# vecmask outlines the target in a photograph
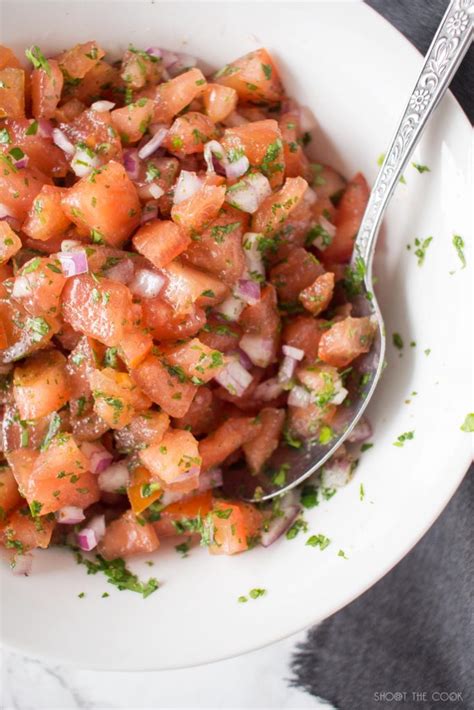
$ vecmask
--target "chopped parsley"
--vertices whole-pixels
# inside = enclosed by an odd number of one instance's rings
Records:
[[[40,69],[46,72],[49,77],[51,77],[51,67],[38,46],[33,46],[25,51],[25,54],[28,60],[32,62],[34,69]]]
[[[463,238],[459,235],[453,235],[452,243],[456,250],[459,258],[461,262],[463,270],[466,266],[466,260],[464,252],[464,248],[465,244]]]
[[[311,509],[319,504],[318,497],[318,491],[317,487],[311,484],[307,484],[302,487],[300,497],[300,501],[303,507],[307,509]]]
[[[361,483],[359,489],[359,497],[360,501],[363,501],[365,497],[365,491],[363,483]]]
[[[393,445],[399,447],[403,447],[406,441],[414,439],[414,431],[410,431],[404,433],[397,437],[397,441],[394,442]]]
[[[190,547],[189,542],[184,542],[175,546],[175,550],[181,554],[183,558],[188,557],[188,553],[190,549]]]
[[[248,602],[248,598],[246,596],[240,595],[242,596],[239,596],[237,601],[240,603],[244,603]]]
[[[463,432],[470,433],[474,432],[474,413],[468,413],[466,416],[464,421],[460,428]]]
[[[404,346],[404,342],[401,335],[399,333],[395,332],[392,337],[393,344],[397,349],[402,350]]]
[[[414,252],[416,257],[418,258],[418,266],[422,266],[425,260],[427,250],[434,237],[430,236],[423,240],[416,238],[415,237],[414,244],[416,248]],[[410,250],[411,246],[407,244],[407,249]]]
[[[346,556],[345,552],[341,549],[340,549],[337,554],[337,556],[341,557],[346,560],[350,559]]]
[[[287,531],[286,534],[286,538],[290,540],[295,538],[299,533],[300,531],[307,532],[308,528],[308,523],[302,518],[298,518]]]
[[[428,166],[412,162],[412,166],[421,174],[425,172],[429,172],[430,170],[430,168]]]
[[[260,588],[254,588],[249,591],[249,595],[252,599],[256,599],[266,594],[266,589]]]
[[[261,66],[264,73],[266,79],[269,80],[271,79],[272,73],[272,66],[267,64],[262,63]]]
[[[285,485],[286,481],[286,477],[288,472],[290,468],[290,464],[282,464],[278,470],[272,474],[271,479],[275,486],[279,486],[280,487]]]
[[[50,326],[44,318],[40,317],[29,317],[26,322],[27,329],[31,335],[31,339],[35,342],[41,341],[44,336],[48,334],[50,330]]]
[[[53,438],[55,437],[59,430],[61,425],[61,419],[58,413],[56,411],[51,418],[46,435],[40,447],[40,450],[43,451],[47,450]]]
[[[30,509],[32,517],[36,517],[40,515],[43,504],[42,504],[35,500],[33,500],[30,504]]]
[[[306,545],[314,547],[319,547],[321,551],[327,548],[330,543],[330,539],[322,534],[319,534],[310,536],[306,542]]]
[[[212,238],[217,242],[215,243],[221,243],[225,240],[225,236],[233,232],[236,228],[240,227],[240,222],[236,222],[227,225],[223,225],[215,226],[211,228],[211,234]]]
[[[151,578],[144,582],[140,581],[137,576],[131,572],[126,567],[125,562],[121,557],[110,561],[106,560],[99,554],[95,555],[97,561],[95,562],[86,558],[80,553],[76,551],[76,560],[78,564],[82,564],[86,566],[88,574],[96,574],[101,571],[108,578],[108,582],[116,586],[120,591],[127,590],[141,594],[144,599],[156,591],[159,587],[159,583],[155,578]]]
[[[368,450],[374,446],[374,444],[369,442],[366,442],[361,445],[360,451],[363,452],[367,451]]]
[[[300,449],[303,444],[303,442],[292,435],[291,431],[286,426],[283,432],[283,438],[285,443],[290,447]]]
[[[279,163],[274,163],[282,151],[283,145],[281,139],[277,138],[274,142],[269,145],[267,149],[261,164],[261,170],[266,176],[270,176],[276,172],[280,172],[284,169],[283,165]]]

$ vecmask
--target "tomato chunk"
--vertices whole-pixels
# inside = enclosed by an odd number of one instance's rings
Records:
[[[159,541],[151,524],[141,521],[139,522],[132,511],[128,511],[119,518],[113,521],[108,525],[104,536],[98,545],[98,552],[107,560],[130,556],[142,553],[149,553],[155,551],[159,546]]]
[[[185,415],[197,391],[197,387],[187,380],[185,376],[170,365],[166,365],[158,356],[151,354],[136,368],[131,370],[132,378],[148,397],[162,408],[168,414],[173,417],[181,417]]]
[[[264,47],[243,56],[219,70],[212,79],[217,83],[234,88],[237,92],[240,100],[251,103],[277,103],[283,96],[283,87],[275,65],[269,53]]]
[[[215,126],[212,120],[208,117],[201,113],[192,111],[175,119],[164,142],[165,147],[171,152],[179,156],[189,155],[195,153],[202,153],[204,148],[204,144],[215,136]]]
[[[29,236],[34,239],[42,241],[59,237],[63,234],[70,224],[70,220],[66,216],[63,211],[61,205],[61,199],[66,195],[66,190],[54,186],[44,185],[33,201],[32,206],[28,213],[26,221],[23,226],[23,231]]]
[[[248,503],[222,500],[215,500],[213,510],[210,514],[211,522],[213,529],[213,541],[209,547],[209,553],[214,554],[234,554],[247,550],[259,534],[263,520],[263,516],[255,507]]]
[[[55,111],[60,99],[64,81],[62,72],[56,60],[48,60],[46,64],[46,68],[38,68],[33,71],[31,77],[31,89],[32,111],[33,116],[37,119],[44,118],[48,119],[53,118]]]
[[[21,503],[22,499],[19,491],[17,482],[10,467],[6,465],[2,465],[0,468],[0,521],[4,519],[6,514],[16,507]]]
[[[60,55],[56,59],[65,75],[70,79],[81,79],[96,65],[98,61],[104,57],[105,53],[103,49],[94,41],[89,41],[84,43],[76,45]]]
[[[282,137],[277,121],[272,119],[256,121],[240,126],[226,129],[222,143],[230,158],[235,160],[243,152],[249,160],[251,166],[261,171],[269,180],[272,187],[278,187],[284,182],[285,164]]]
[[[333,241],[327,248],[324,253],[325,259],[339,263],[348,261],[351,256],[355,239],[359,230],[363,215],[366,208],[370,193],[368,185],[363,175],[359,172],[348,184],[340,200],[337,210],[335,223],[336,225],[336,234]]]
[[[137,102],[131,103],[127,106],[112,111],[111,116],[113,125],[118,132],[121,139],[124,144],[134,143],[140,140],[148,128],[153,116],[154,110],[154,102],[146,98],[140,98]]]
[[[171,212],[171,216],[174,222],[184,229],[191,233],[193,231],[198,233],[202,231],[211,221],[217,217],[218,213],[224,202],[226,191],[225,186],[212,185],[206,184],[192,196],[178,204],[173,205]]]
[[[317,277],[315,281],[309,286],[303,289],[299,295],[299,299],[305,308],[314,315],[318,315],[328,307],[332,299],[334,290],[335,278],[333,273],[328,272]]]
[[[233,88],[217,84],[210,83],[206,87],[203,93],[203,101],[206,113],[214,123],[222,121],[231,113],[235,110],[237,104],[238,98],[237,92]]]
[[[27,508],[23,508],[12,513],[8,518],[0,533],[1,543],[6,547],[14,550],[21,554],[35,548],[48,548],[56,522],[47,518],[33,519]]]
[[[5,264],[21,249],[22,245],[21,240],[6,221],[0,221],[0,265]]]
[[[308,186],[307,181],[300,177],[293,178],[289,177],[281,189],[277,192],[265,199],[253,216],[252,221],[252,230],[258,233],[263,233],[267,236],[274,236],[277,231],[282,228],[286,220],[289,216],[302,200]]]
[[[128,373],[120,372],[112,368],[105,368],[101,370],[94,370],[89,375],[89,382],[95,402],[94,407],[97,414],[113,429],[120,429],[129,424],[137,412],[148,409],[151,403],[150,399],[137,387]]]
[[[20,68],[7,67],[0,69],[0,118],[22,118],[25,113],[25,74],[24,70]]]
[[[168,82],[161,84],[157,87],[153,97],[156,102],[156,106],[154,118],[154,122],[158,122],[167,123],[203,92],[206,85],[206,80],[200,69],[194,68],[181,74]]]
[[[228,456],[259,434],[263,425],[256,418],[250,417],[232,417],[226,421],[217,429],[199,442],[199,452],[202,459],[202,470],[205,471],[214,466],[221,464]]]
[[[285,419],[285,411],[282,409],[270,408],[265,408],[260,411],[259,416],[261,418],[262,426],[260,433],[250,441],[243,445],[243,450],[248,464],[251,470],[255,472],[259,472],[265,463],[278,446]]]
[[[206,346],[198,338],[194,338],[187,342],[170,349],[166,351],[166,360],[174,366],[181,369],[186,376],[199,382],[199,384],[206,383],[218,374],[225,366],[225,361],[221,353]]]
[[[348,317],[341,321],[332,325],[329,329],[324,332],[319,343],[318,353],[318,357],[325,362],[336,367],[345,367],[361,354],[369,351],[375,335],[376,329],[376,324],[368,317],[356,318]]]
[[[187,234],[177,225],[171,221],[157,220],[150,220],[138,230],[133,238],[133,243],[138,252],[151,261],[153,265],[160,269],[164,267],[175,258],[181,254],[190,244],[191,240]]]
[[[198,449],[198,442],[190,432],[183,430],[168,429],[160,442],[140,451],[139,456],[142,463],[150,472],[152,477],[163,483],[165,487],[175,484],[183,484],[187,491],[197,487],[201,464],[201,459]]]
[[[71,395],[66,368],[66,359],[63,354],[56,350],[36,353],[24,363],[15,367],[13,383],[13,394],[22,420],[36,419],[47,415],[59,409],[66,404]]]

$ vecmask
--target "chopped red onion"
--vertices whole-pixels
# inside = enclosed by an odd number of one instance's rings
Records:
[[[257,387],[254,393],[255,400],[270,401],[277,398],[284,390],[283,385],[275,378],[272,378],[260,383]]]
[[[242,243],[247,264],[247,269],[250,275],[257,274],[265,278],[265,269],[262,256],[262,252],[259,248],[260,242],[262,235],[258,233],[248,232],[243,235]]]
[[[335,390],[333,395],[331,399],[331,404],[338,405],[342,403],[345,399],[348,394],[348,390],[343,387],[340,378],[337,378],[334,382],[334,386]]]
[[[13,574],[18,576],[22,575],[27,576],[31,573],[33,562],[33,555],[29,552],[21,554],[16,554],[13,559],[11,563],[11,567]]]
[[[305,407],[309,406],[312,402],[313,397],[311,393],[305,388],[301,386],[297,385],[291,389],[288,399],[288,405],[296,407]]]
[[[206,163],[208,172],[213,173],[215,172],[213,157],[215,157],[219,162],[219,163],[225,167],[228,161],[225,151],[223,147],[218,141],[214,140],[209,140],[204,146],[204,159]]]
[[[106,470],[99,474],[98,481],[99,488],[103,491],[113,493],[120,489],[128,486],[130,478],[128,469],[126,464],[122,462],[117,462],[117,463],[110,465]]]
[[[175,53],[165,49],[160,49],[159,51],[162,59],[164,68],[167,69],[176,62],[178,61],[178,55]],[[156,50],[159,48],[153,48]],[[153,55],[156,56],[158,55]]]
[[[94,474],[99,474],[106,470],[113,460],[113,456],[100,442],[83,442],[80,448],[82,452],[89,461],[90,472]]]
[[[273,341],[258,335],[245,334],[241,339],[238,346],[246,353],[255,366],[266,367],[273,361]]]
[[[259,173],[252,173],[228,189],[226,196],[226,201],[233,206],[246,212],[253,214],[258,208],[265,198],[270,195],[272,191],[268,179],[263,175]]]
[[[95,532],[91,529],[87,527],[76,533],[76,537],[77,543],[80,549],[87,552],[93,550],[97,545],[98,541],[96,537]]]
[[[127,285],[134,277],[135,270],[134,265],[132,260],[128,258],[125,258],[120,260],[117,264],[106,270],[106,276],[111,279]]]
[[[27,277],[23,275],[17,275],[15,278],[12,293],[13,298],[22,298],[31,295],[31,287]]]
[[[236,358],[240,363],[246,370],[250,370],[253,366],[253,364],[247,354],[239,348],[235,349],[237,350],[228,351],[227,356]]]
[[[90,149],[77,148],[71,161],[71,167],[75,174],[80,178],[87,176],[96,168],[100,165],[99,157]]]
[[[281,508],[282,515],[276,517],[270,521],[268,529],[263,531],[261,535],[261,543],[263,547],[268,547],[272,544],[288,530],[298,516],[301,510],[299,505],[291,505],[285,508]]]
[[[150,140],[143,146],[142,146],[138,152],[138,157],[141,159],[145,159],[152,155],[160,146],[165,139],[168,134],[169,130],[165,127],[160,127]]]
[[[183,53],[175,53],[176,60],[170,64],[169,63],[166,67],[171,77],[174,77],[186,70],[190,69],[196,66],[198,60],[193,56]]]
[[[250,305],[254,305],[259,302],[261,296],[259,283],[250,279],[239,279],[234,290],[234,294],[243,301]]]
[[[152,298],[158,296],[166,281],[165,277],[158,272],[146,269],[137,270],[133,279],[129,285],[130,290],[133,294],[143,298]]]
[[[200,190],[202,186],[202,181],[195,172],[193,172],[182,170],[174,187],[173,203],[178,204],[193,196],[196,192]]]
[[[236,127],[250,123],[246,118],[239,114],[235,111],[232,111],[227,117],[222,120],[223,124],[228,127]]]
[[[232,295],[228,297],[215,308],[215,310],[224,316],[228,320],[233,322],[238,321],[239,318],[246,305],[242,300]]]
[[[282,350],[283,354],[295,359],[295,360],[300,361],[304,358],[305,354],[304,350],[291,346],[287,345],[283,345]]]
[[[115,106],[115,103],[110,101],[104,100],[100,100],[91,104],[90,108],[95,111],[98,112],[104,112],[112,110]]]
[[[163,196],[165,192],[159,185],[155,183],[151,183],[149,186],[149,191],[151,195],[154,199],[158,199]]]
[[[53,127],[51,123],[48,119],[41,118],[37,120],[38,126],[37,135],[44,138],[52,138],[53,134]]]
[[[17,159],[10,155],[12,162],[15,166],[16,169],[22,169],[27,167],[29,162],[29,156],[26,154],[22,152],[22,157]]]
[[[360,443],[366,440],[372,436],[372,428],[369,421],[363,416],[358,422],[352,431],[347,438],[347,442],[352,443]]]
[[[69,141],[64,132],[57,128],[54,128],[52,134],[53,142],[69,156],[74,154],[75,150],[74,145]]]
[[[160,48],[156,47],[151,47],[146,50],[146,53],[150,55],[159,59],[162,59],[162,51]]]
[[[220,371],[214,378],[217,382],[227,390],[231,394],[240,397],[248,387],[252,381],[253,377],[237,360],[233,359],[228,362],[225,368]]]
[[[60,252],[56,255],[61,264],[61,266],[63,273],[66,277],[70,277],[89,272],[88,271],[88,262],[86,252],[83,250],[78,251],[68,252]]]
[[[78,249],[82,249],[84,244],[80,241],[76,240],[67,240],[67,239],[62,241],[61,246],[61,252],[67,253],[72,252]]]
[[[56,512],[55,516],[58,522],[62,524],[69,525],[74,525],[82,522],[85,518],[84,512],[81,508],[74,506],[65,506]]]
[[[140,166],[137,149],[133,148],[124,150],[123,155],[123,164],[128,176],[132,180],[138,180],[140,172]]]
[[[345,456],[334,456],[325,463],[322,469],[321,478],[322,485],[326,488],[339,488],[344,486],[349,482],[352,477],[354,466],[354,461],[347,455]]]
[[[146,223],[146,222],[157,218],[158,214],[158,208],[156,204],[152,202],[147,202],[144,206],[142,210],[140,222],[142,224]]]
[[[297,363],[296,359],[287,355],[285,355],[280,365],[278,373],[278,381],[282,384],[288,383],[292,380],[295,370]]]
[[[97,515],[90,519],[87,524],[87,528],[93,531],[98,542],[104,537],[106,530],[105,517],[102,513],[102,515]]]
[[[202,493],[208,490],[216,487],[220,487],[223,483],[223,473],[221,468],[216,467],[212,467],[206,471],[201,473],[199,479],[199,485],[197,491],[198,493]]]
[[[0,203],[0,219],[3,219],[7,217],[10,217],[11,215],[9,210],[4,204]]]
[[[232,162],[228,161],[225,167],[226,175],[227,179],[237,179],[246,173],[250,166],[250,162],[246,155],[242,155],[241,157],[236,160]]]
[[[308,187],[305,192],[303,196],[303,200],[309,204],[311,205],[315,203],[316,202],[318,198],[316,193],[312,188]]]
[[[299,117],[300,129],[303,133],[308,132],[315,128],[317,124],[313,114],[309,108],[304,106],[300,106],[299,111]]]
[[[11,216],[2,216],[4,217],[0,217],[0,220],[7,222],[14,231],[19,232],[21,229],[21,222],[17,219]],[[1,210],[1,205],[0,207],[0,212]]]

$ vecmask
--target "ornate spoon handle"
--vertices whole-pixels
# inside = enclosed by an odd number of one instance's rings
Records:
[[[367,280],[371,279],[371,266],[378,230],[387,205],[407,163],[430,117],[449,85],[472,40],[474,0],[451,0],[448,8],[428,51],[421,71],[378,175],[374,184],[355,244],[353,260],[361,256],[366,266]],[[368,282],[366,287],[371,288]]]

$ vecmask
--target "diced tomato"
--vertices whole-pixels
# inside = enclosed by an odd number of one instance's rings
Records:
[[[62,200],[62,207],[67,216],[86,233],[91,233],[93,240],[102,240],[113,246],[120,246],[138,225],[140,220],[140,205],[136,189],[121,164],[111,161],[91,175],[83,178],[73,185]]]
[[[29,550],[37,548],[48,548],[55,525],[55,521],[45,518],[37,519],[33,519],[28,509],[24,508],[14,512],[9,516],[0,533],[0,542],[6,547],[10,549],[17,550],[20,554]]]
[[[6,120],[4,126],[11,142],[0,145],[0,152],[8,153],[14,147],[20,148],[28,158],[28,167],[37,169],[46,177],[63,177],[67,174],[69,167],[66,157],[63,151],[53,143],[52,139],[39,134],[39,123],[30,119],[23,118],[15,120]]]
[[[119,346],[127,330],[131,325],[128,319],[132,310],[132,297],[128,288],[119,282],[104,278],[96,282],[88,273],[68,279],[62,295],[62,313],[64,320],[70,324],[74,329],[98,340],[108,346]]]
[[[0,118],[8,118],[15,119],[22,118],[25,114],[25,73],[23,69],[17,68],[7,67],[0,69]]]
[[[73,122],[77,118],[85,111],[86,107],[82,102],[75,98],[73,98],[68,101],[56,109],[54,118],[59,123],[68,123]]]
[[[42,241],[56,238],[61,236],[71,223],[62,210],[61,203],[61,199],[66,195],[66,189],[48,185],[44,185],[34,200],[22,229],[29,236],[34,239]]]
[[[233,88],[213,83],[207,85],[203,94],[203,101],[205,110],[207,114],[214,123],[221,122],[236,108],[238,99],[237,92]]]
[[[171,221],[155,219],[148,222],[141,227],[135,234],[132,241],[137,251],[151,261],[153,265],[160,269],[164,267],[175,258],[181,254],[188,247],[191,242],[189,237],[178,225]]]
[[[337,262],[344,262],[349,260],[352,253],[354,241],[356,237],[368,202],[370,191],[364,176],[359,172],[348,184],[340,200],[337,210],[336,218],[335,222],[336,226],[336,234],[333,241],[327,248],[324,253],[325,259]]]
[[[203,519],[208,515],[213,506],[212,493],[209,489],[208,491],[194,495],[187,496],[182,500],[169,505],[161,511],[159,520],[153,524],[156,532],[160,537],[167,537],[179,534],[178,527],[174,524],[184,523],[199,517]]]
[[[165,356],[167,361],[172,365],[181,369],[187,377],[199,381],[199,384],[206,383],[218,374],[225,366],[225,362],[221,352],[212,349],[205,345],[196,338],[194,338],[183,344],[178,345],[166,351]]]
[[[167,283],[160,294],[178,313],[192,312],[195,305],[202,307],[215,305],[223,300],[228,293],[228,288],[219,280],[192,267],[173,261],[162,271],[167,278]]]
[[[176,313],[171,305],[159,298],[143,299],[142,305],[144,324],[150,331],[153,337],[159,340],[170,341],[190,337],[199,332],[206,322],[206,314],[202,308],[194,308],[186,313]]]
[[[310,166],[309,161],[301,145],[300,124],[299,114],[296,110],[281,115],[279,122],[280,129],[284,147],[284,153],[285,173],[286,177],[296,177],[301,176],[309,182],[312,176],[312,172]]]
[[[163,412],[149,410],[134,417],[130,423],[129,426],[115,433],[115,440],[120,451],[128,452],[148,446],[159,443],[163,437],[169,426],[169,416]]]
[[[60,262],[57,258],[35,257],[23,265],[16,274],[13,295],[28,312],[35,316],[48,315],[55,317],[59,314],[61,293],[67,280],[62,271]]]
[[[281,189],[264,200],[257,211],[253,216],[252,221],[252,230],[258,233],[262,233],[268,236],[272,236],[284,225],[287,218],[302,200],[308,186],[307,181],[300,177],[293,178],[289,177]]]
[[[263,516],[255,507],[250,504],[239,501],[231,501],[216,499],[210,515],[213,528],[213,541],[209,548],[210,554],[233,554],[247,550],[254,540],[260,533],[263,520]]]
[[[0,45],[0,69],[4,69],[6,67],[21,68],[21,63],[12,50],[8,47]]]
[[[192,196],[178,204],[173,205],[171,212],[172,219],[181,227],[191,233],[201,233],[209,223],[216,218],[224,202],[226,191],[224,184],[220,186],[205,184]]]
[[[136,383],[151,400],[157,404],[168,414],[173,417],[182,417],[186,414],[198,388],[191,383],[171,366],[167,367],[157,355],[149,355],[138,367],[131,370],[131,376]]]
[[[94,41],[89,41],[82,44],[78,44],[56,57],[58,63],[68,80],[73,79],[81,79],[96,65],[98,61],[104,57],[105,53],[99,45]]]
[[[198,449],[198,442],[190,432],[185,430],[169,429],[164,435],[160,443],[152,445],[140,451],[139,456],[142,463],[150,472],[153,478],[163,483],[165,487],[175,484],[183,484],[181,490],[191,490],[197,487],[201,465],[201,459]]]
[[[0,299],[0,319],[3,324],[4,330],[3,336],[7,346],[0,351],[0,362],[5,363],[13,362],[45,346],[59,329],[56,319],[49,316],[32,317],[22,306],[9,299]]]
[[[137,366],[150,352],[153,346],[153,339],[150,335],[137,328],[126,331],[124,339],[119,347],[119,352],[120,356],[124,361],[128,368],[132,368]]]
[[[203,114],[198,112],[191,111],[175,119],[163,144],[169,151],[179,156],[203,152],[204,144],[215,136],[215,126],[212,120]]]
[[[247,306],[242,313],[240,319],[240,324],[246,333],[258,335],[273,339],[276,343],[279,337],[280,323],[277,307],[277,298],[275,289],[273,285],[268,284],[262,289],[260,300],[254,305]]]
[[[44,184],[49,184],[51,180],[37,170],[28,168],[18,169],[9,161],[5,162],[0,154],[0,161],[1,165],[0,174],[0,191],[2,203],[8,211],[10,215],[21,222],[25,219],[34,199]]]
[[[168,216],[170,212],[172,204],[172,195],[170,191],[174,185],[180,169],[180,164],[176,157],[153,157],[146,161],[141,161],[139,167],[138,178],[135,182],[141,200],[150,200],[154,199],[150,190],[154,185],[160,187],[165,193],[158,201],[160,215],[164,216]]]
[[[222,406],[215,398],[212,391],[208,387],[200,386],[186,414],[182,418],[173,418],[173,425],[177,428],[190,430],[196,437],[202,434],[208,434],[215,429],[220,417]]]
[[[316,163],[311,164],[313,174],[312,187],[318,198],[317,203],[329,199],[336,201],[340,197],[346,186],[346,182],[342,176],[329,166]]]
[[[152,525],[141,520],[139,522],[132,511],[127,511],[119,518],[113,521],[108,525],[104,536],[98,545],[98,551],[105,559],[109,560],[126,557],[142,553],[149,553],[158,549],[159,545],[159,541]]]
[[[60,128],[73,145],[83,145],[88,149],[94,151],[96,160],[103,166],[112,160],[121,160],[122,156],[122,147],[120,139],[112,123],[111,114],[107,111],[98,112],[92,109],[84,110],[72,123],[61,124]],[[89,177],[89,181],[93,183],[93,177],[96,173]],[[113,178],[118,178],[115,174]]]
[[[57,416],[59,416],[59,430],[68,429],[67,414],[65,410],[59,413],[55,412],[43,417],[32,420],[24,420],[22,419],[16,406],[12,403],[4,406],[3,418],[1,422],[1,447],[5,453],[26,446],[30,448],[39,448],[42,444],[52,424],[52,419],[57,420]],[[58,423],[56,420],[54,423],[55,427]]]
[[[33,467],[34,477],[39,480],[57,477],[57,474],[64,472],[59,478],[61,479],[75,474],[79,475],[89,470],[89,461],[84,455],[78,447],[71,434],[61,433],[52,438],[49,444],[39,455]]]
[[[317,359],[319,343],[325,329],[325,323],[310,316],[304,315],[299,315],[290,319],[283,329],[282,339],[285,344],[298,348],[304,351],[307,359],[311,361]]]
[[[320,340],[318,351],[318,357],[325,362],[336,367],[345,367],[361,354],[368,352],[372,344],[376,330],[376,326],[369,317],[355,318],[349,317],[337,323],[336,323],[326,330]]]
[[[206,80],[200,69],[194,68],[181,74],[168,82],[159,85],[156,89],[153,97],[157,104],[154,117],[154,122],[163,123],[169,123],[175,115],[179,113],[198,96],[202,94],[206,86]]]
[[[259,170],[268,177],[273,188],[281,186],[284,180],[285,164],[282,137],[277,121],[272,119],[252,122],[241,126],[226,129],[224,135],[222,143],[231,161],[239,158],[244,153],[249,160],[251,166]]]
[[[303,248],[295,248],[284,261],[271,269],[270,275],[270,279],[277,290],[280,301],[285,304],[296,302],[301,291],[314,283],[315,280],[324,273],[324,269],[315,257]]]
[[[316,439],[322,426],[330,424],[336,412],[336,405],[327,405],[322,408],[315,404],[310,404],[304,407],[288,407],[288,427],[292,435],[304,439],[312,440]]]
[[[32,114],[36,119],[43,118],[49,119],[54,117],[55,111],[60,99],[64,81],[62,72],[56,60],[48,60],[46,68],[39,68],[34,70],[31,75],[31,90]]]
[[[66,367],[66,359],[63,354],[56,350],[36,353],[24,363],[15,367],[13,382],[13,394],[22,420],[37,419],[59,409],[66,404],[70,397],[70,391]]]
[[[2,220],[0,223],[0,264],[4,264],[10,260],[21,248],[22,244],[21,240],[16,233],[15,233],[7,222]]]
[[[244,229],[235,209],[231,208],[221,214],[199,235],[193,238],[184,255],[184,259],[198,267],[214,274],[226,284],[232,286],[241,276],[244,270],[246,262],[242,244]]]
[[[119,70],[102,60],[89,70],[81,82],[76,85],[66,85],[63,94],[69,98],[73,97],[83,102],[88,104],[101,98],[107,98],[113,100],[116,98],[114,92],[118,89],[120,82]]]
[[[199,333],[199,340],[211,348],[224,352],[235,350],[242,335],[242,331],[238,323],[232,322],[224,323],[219,319],[210,315],[202,330]]]
[[[134,50],[131,48],[123,54],[121,68],[121,77],[128,87],[132,89],[139,89],[145,86],[149,82],[158,83],[161,76],[163,62],[158,58],[144,52]]]
[[[301,291],[299,298],[304,307],[314,315],[317,315],[326,309],[331,301],[333,296],[335,280],[333,273],[327,272],[317,277],[312,284]]]
[[[95,402],[94,407],[96,413],[114,429],[119,429],[129,424],[137,412],[148,409],[151,404],[150,400],[135,384],[128,373],[120,372],[112,368],[107,367],[102,370],[93,370],[89,375],[89,382]]]
[[[213,77],[214,82],[233,88],[237,91],[240,101],[252,103],[276,103],[282,99],[284,92],[278,72],[272,58],[265,48],[261,48],[243,56],[219,70]]]
[[[88,397],[83,396],[75,400],[70,400],[70,423],[74,437],[78,441],[94,441],[98,439],[108,431],[109,427],[107,423],[97,415],[93,408],[94,401],[92,396]]]
[[[150,99],[142,98],[122,108],[116,109],[111,112],[112,123],[124,144],[134,143],[140,140],[147,130],[153,116],[155,104]]]
[[[72,396],[77,398],[83,395],[89,395],[91,391],[88,378],[89,373],[101,366],[105,349],[101,344],[91,338],[82,336],[68,357],[66,368],[71,389]]]
[[[4,519],[6,514],[21,504],[22,498],[18,489],[18,485],[11,469],[8,465],[2,465],[0,468],[0,522]]]
[[[249,442],[243,445],[243,449],[248,465],[252,471],[258,473],[262,468],[265,463],[278,446],[285,419],[285,412],[283,409],[265,408],[260,411],[259,416],[261,418],[262,426],[259,434]]]
[[[127,492],[129,501],[134,514],[138,515],[148,508],[150,505],[161,497],[163,493],[163,489],[158,485],[156,481],[153,481],[150,472],[143,466],[136,466],[131,473],[131,480]]]
[[[202,459],[202,470],[205,471],[212,467],[220,464],[231,454],[260,433],[262,425],[256,418],[250,417],[232,417],[227,420],[213,432],[199,442],[199,452]]]

